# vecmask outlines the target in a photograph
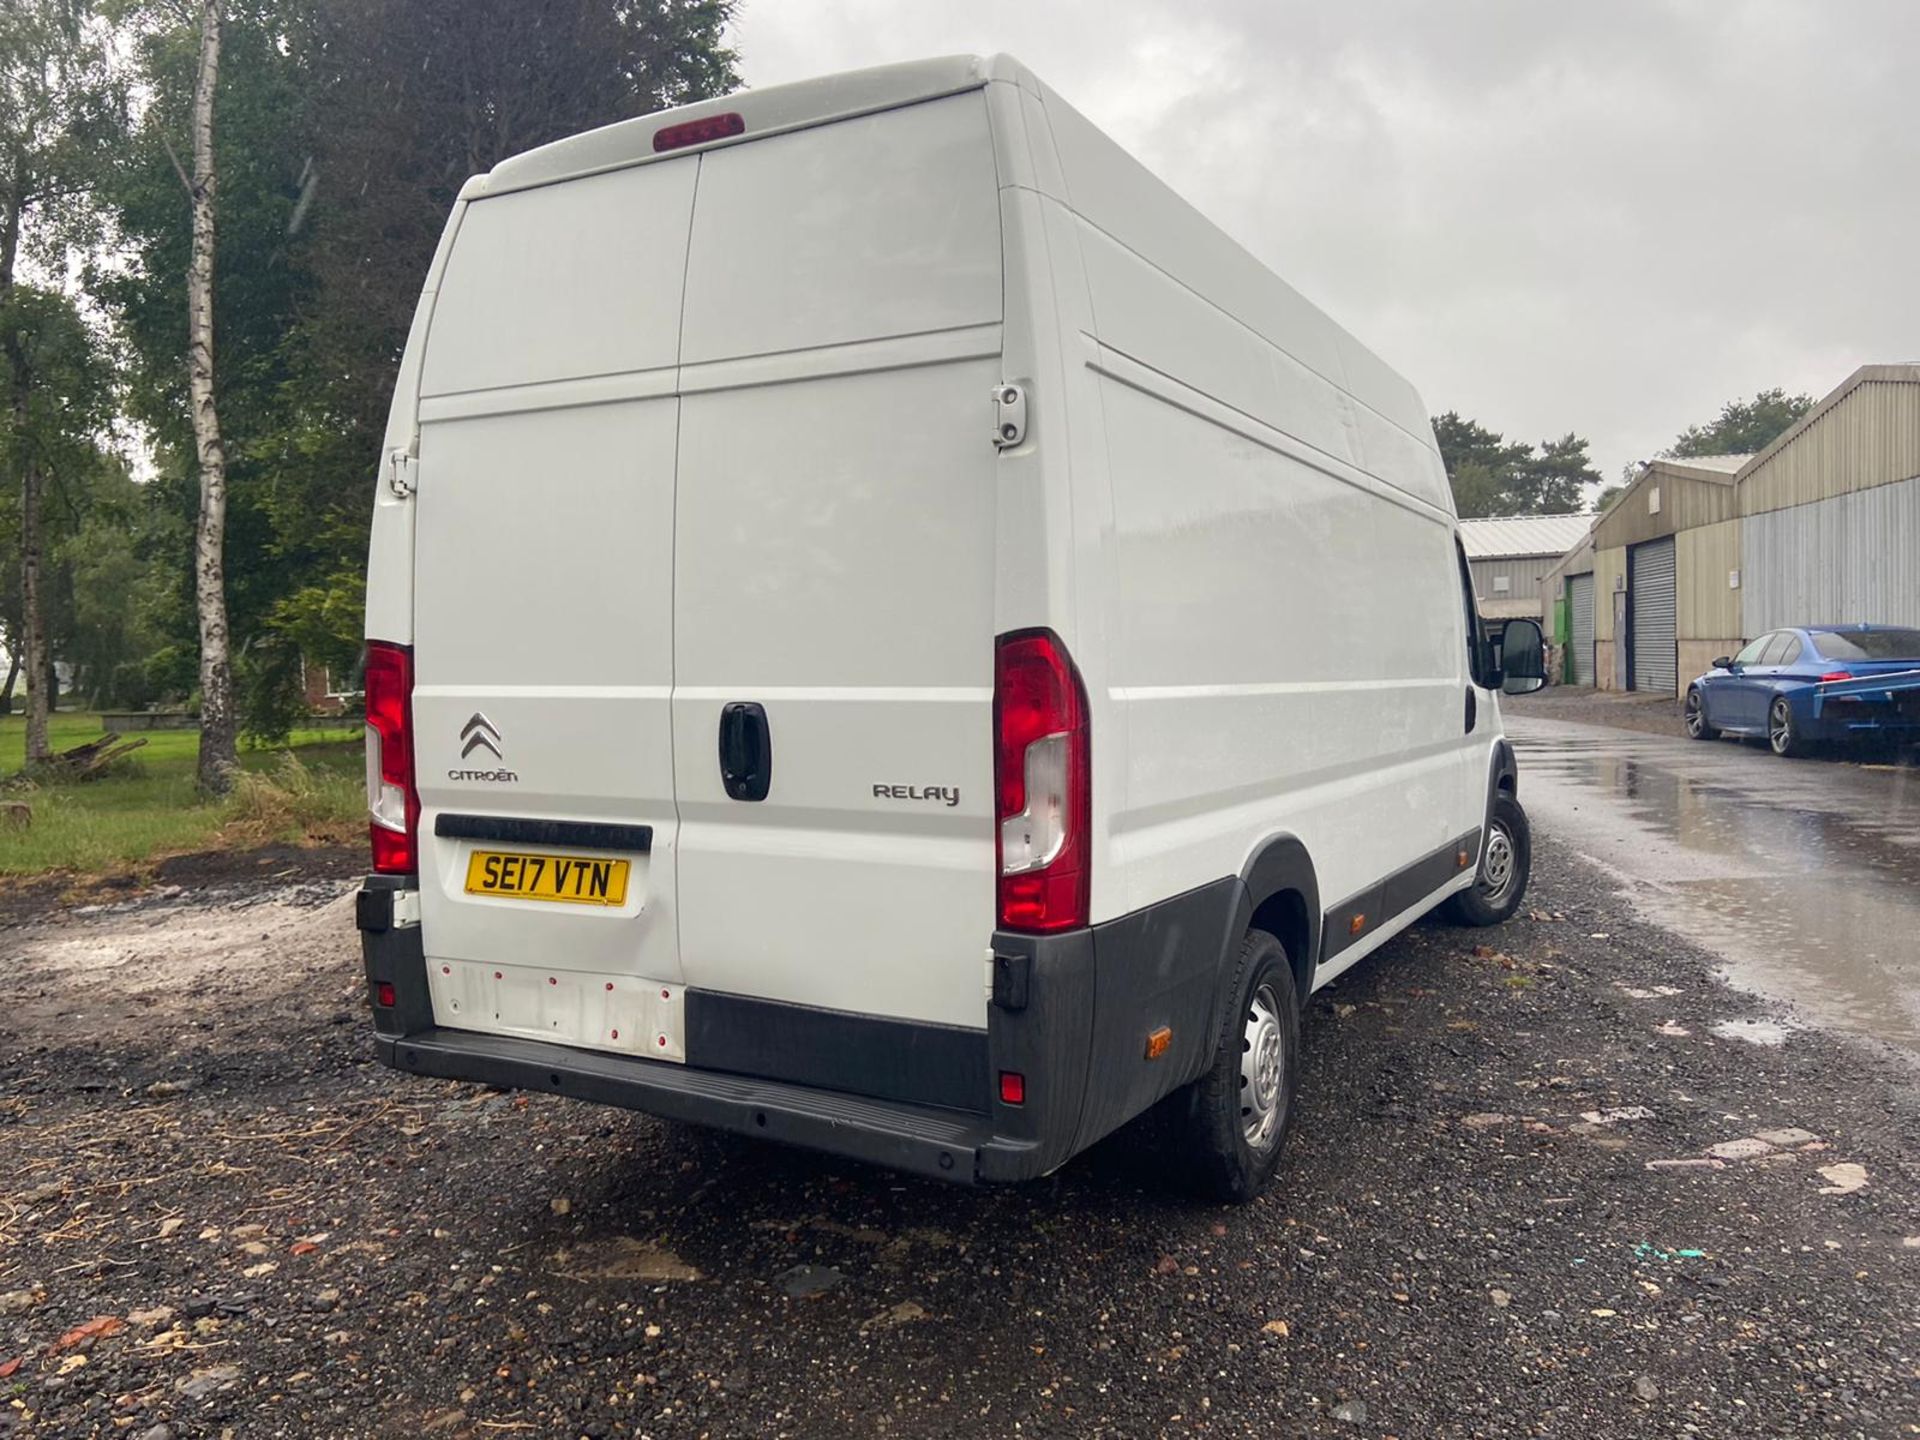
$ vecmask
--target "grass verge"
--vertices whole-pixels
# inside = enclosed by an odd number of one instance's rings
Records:
[[[29,823],[0,825],[0,876],[25,877],[57,872],[100,874],[133,868],[174,853],[275,844],[359,843],[364,816],[363,750],[358,738],[343,740],[339,730],[294,732],[287,747],[242,749],[240,779],[230,797],[210,803],[196,793],[197,731],[150,732],[149,743],[106,773],[88,781],[31,781],[20,775],[24,752],[24,716],[0,716],[0,801],[29,806]],[[96,738],[103,732],[97,715],[64,711],[54,717],[50,735],[56,752]]]

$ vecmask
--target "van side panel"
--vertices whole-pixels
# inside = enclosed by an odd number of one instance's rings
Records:
[[[674,700],[681,948],[689,984],[700,990],[977,1031],[985,1026],[984,964],[994,916],[992,741],[995,503],[992,391],[1001,377],[1001,241],[993,148],[981,93],[975,92],[713,151],[703,156],[688,273],[673,577],[677,679]],[[760,801],[730,796],[717,759],[722,709],[733,702],[762,706],[771,753],[771,787]]]
[[[1042,88],[1073,211],[1151,270],[1175,278],[1198,307],[1212,310],[1264,342],[1269,362],[1251,366],[1245,380],[1256,387],[1278,387],[1249,412],[1326,449],[1319,416],[1344,404],[1355,407],[1354,428],[1377,442],[1365,464],[1376,477],[1451,514],[1451,494],[1432,444],[1429,419],[1414,388],[1052,92]],[[1152,358],[1129,349],[1133,329],[1122,307],[1104,303],[1096,280],[1095,305],[1102,340],[1153,364]],[[1320,394],[1301,406],[1299,380],[1285,373],[1298,366],[1321,380]],[[1202,374],[1183,372],[1181,377],[1229,403],[1242,394],[1230,381],[1213,390]],[[1358,444],[1330,447],[1331,455],[1363,463]],[[1411,451],[1387,442],[1386,433],[1396,430],[1416,441]],[[1189,367],[1206,362],[1198,346],[1183,352]]]
[[[1112,628],[1106,680],[1126,731],[1125,810],[1114,817],[1111,841],[1131,911],[1239,873],[1258,843],[1277,832],[1297,835],[1312,857],[1324,902],[1360,893],[1478,829],[1483,796],[1468,755],[1486,745],[1465,733],[1466,641],[1449,493],[1424,412],[1412,388],[1048,91],[1042,93],[1074,214],[1099,345],[1093,358],[1109,455],[1113,581],[1106,593]]]
[[[418,457],[418,401],[422,366],[439,289],[465,210],[465,203],[456,203],[443,230],[416,306],[396,382],[376,477],[367,573],[366,639],[409,645],[413,639],[413,563],[415,512],[411,499],[392,485],[390,468],[395,456]]]

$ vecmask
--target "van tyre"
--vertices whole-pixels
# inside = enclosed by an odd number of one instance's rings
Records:
[[[1232,1001],[1209,1071],[1190,1087],[1187,1129],[1200,1186],[1214,1198],[1240,1205],[1258,1197],[1276,1170],[1292,1121],[1298,1069],[1299,1009],[1288,952],[1271,933],[1249,929],[1241,944],[1230,990]]]
[[[1502,924],[1517,911],[1529,883],[1531,858],[1530,831],[1526,815],[1516,798],[1502,791],[1496,798],[1489,815],[1487,835],[1473,886],[1456,894],[1447,903],[1446,914],[1457,923],[1475,928]]]

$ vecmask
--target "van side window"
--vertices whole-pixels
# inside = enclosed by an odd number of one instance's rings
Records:
[[[1487,689],[1492,671],[1490,647],[1477,610],[1477,604],[1470,567],[1463,548],[1456,538],[1456,546],[1463,591],[1468,665],[1468,672],[1474,684]]]

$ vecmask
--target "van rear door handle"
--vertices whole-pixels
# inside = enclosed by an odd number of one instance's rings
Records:
[[[729,702],[720,711],[718,743],[719,761],[724,788],[731,799],[752,802],[763,801],[769,792],[771,773],[771,747],[769,727],[763,706],[753,702]]]

